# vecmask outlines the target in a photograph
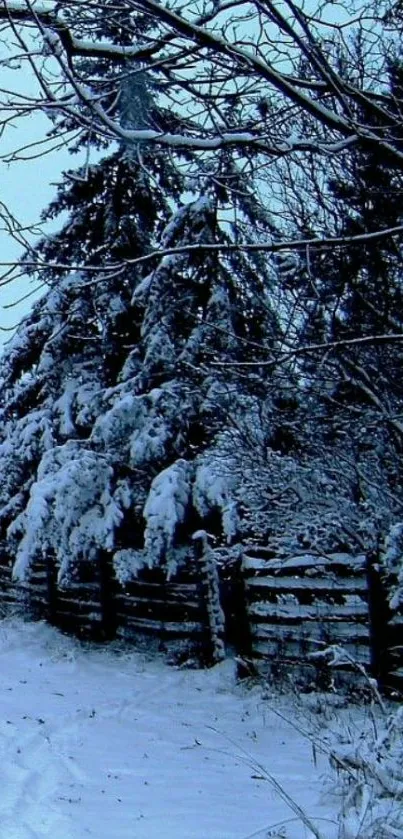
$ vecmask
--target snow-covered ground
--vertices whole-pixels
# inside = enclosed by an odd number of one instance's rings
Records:
[[[323,790],[323,774],[328,772],[326,756],[315,755],[310,742],[295,729],[294,724],[303,725],[300,707],[295,699],[276,696],[263,697],[261,690],[236,683],[234,663],[229,660],[209,671],[176,669],[125,648],[83,646],[46,625],[9,620],[0,623],[1,712],[0,723],[1,776],[0,793],[0,839],[89,839],[247,839],[274,836],[301,839],[312,836],[269,781],[269,773],[315,822],[325,838],[337,836],[336,805]],[[270,833],[270,829],[281,822],[283,826]]]

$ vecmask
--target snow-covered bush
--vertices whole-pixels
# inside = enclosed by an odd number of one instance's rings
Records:
[[[368,715],[366,727],[350,729],[349,737],[344,736],[342,742],[332,749],[330,762],[338,777],[339,792],[341,796],[338,839],[400,839],[403,835],[403,707],[380,705]]]
[[[390,516],[387,500],[383,496],[382,472],[371,471],[371,462],[367,467],[368,476],[380,480],[359,503],[354,497],[355,467],[354,461],[346,446],[336,447],[330,452],[323,447],[318,433],[316,439],[304,440],[305,430],[299,426],[300,420],[297,413],[293,424],[294,444],[285,452],[276,443],[276,409],[269,395],[264,404],[257,397],[240,400],[233,398],[233,422],[217,440],[215,467],[220,478],[225,481],[231,500],[229,507],[237,516],[232,517],[238,538],[269,543],[281,557],[307,550],[321,553],[341,550],[354,553],[371,549],[376,545],[379,531],[388,524]]]

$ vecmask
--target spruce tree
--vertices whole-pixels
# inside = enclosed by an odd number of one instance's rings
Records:
[[[66,579],[83,560],[96,559],[100,551],[109,550],[120,579],[125,579],[141,565],[159,562],[172,571],[189,553],[192,530],[209,522],[226,541],[237,534],[236,491],[241,478],[229,454],[229,440],[263,397],[266,389],[256,373],[241,384],[230,366],[233,362],[264,353],[263,335],[269,348],[275,341],[275,318],[268,303],[255,298],[251,277],[259,288],[263,279],[247,264],[243,274],[211,247],[225,241],[217,230],[217,208],[211,196],[203,196],[179,209],[165,229],[161,242],[162,251],[180,246],[181,253],[163,256],[151,271],[132,285],[132,298],[128,307],[133,332],[125,335],[121,357],[111,381],[108,352],[116,362],[115,349],[100,336],[83,338],[83,346],[62,343],[63,329],[72,337],[62,315],[55,347],[61,354],[56,383],[50,374],[44,383],[37,412],[42,419],[45,405],[53,435],[47,448],[40,437],[35,459],[27,461],[24,446],[16,460],[23,458],[28,482],[17,511],[5,505],[3,515],[11,542],[17,552],[16,572],[22,575],[40,550],[55,553],[61,581]],[[11,419],[5,444],[15,458],[13,447],[26,423],[33,421],[30,403]],[[74,275],[70,278],[75,294],[81,288],[90,307],[96,306],[100,284],[95,282],[93,294],[89,295],[88,283]],[[86,351],[91,355],[90,376],[84,387],[81,373]],[[37,368],[28,372],[34,382],[49,349],[45,340]],[[37,307],[41,315],[57,293],[52,291]],[[6,406],[19,386],[17,381],[7,397]]]
[[[179,209],[165,230],[161,243],[162,249],[199,245],[200,251],[167,255],[135,289],[132,302],[142,324],[140,340],[129,355],[118,386],[105,396],[110,406],[94,425],[92,440],[105,451],[116,449],[116,459],[131,465],[133,501],[130,514],[133,529],[133,510],[138,510],[137,529],[142,534],[142,516],[146,521],[143,543],[137,551],[124,554],[131,563],[161,561],[173,568],[189,550],[192,529],[209,524],[224,541],[234,538],[238,529],[235,498],[240,477],[229,454],[228,439],[251,408],[261,401],[266,388],[260,379],[260,394],[256,394],[257,373],[242,384],[230,364],[250,356],[253,345],[256,359],[276,341],[275,319],[267,301],[264,321],[262,300],[255,296],[247,273],[235,272],[234,266],[209,247],[225,240],[217,229],[217,206],[212,196],[205,195]],[[122,535],[129,547],[134,535],[127,530]],[[260,285],[262,278],[255,275],[255,284]],[[249,307],[244,296],[250,296]]]
[[[158,227],[168,216],[168,204],[157,182],[147,183],[141,166],[114,153],[92,168],[84,182],[69,179],[68,188],[62,184],[60,209],[70,204],[72,216],[59,233],[39,243],[37,253],[39,262],[45,262],[46,268],[42,273],[51,287],[22,324],[6,351],[3,362],[1,387],[3,398],[3,450],[7,457],[3,464],[7,472],[7,486],[3,486],[3,526],[10,524],[17,508],[9,503],[14,495],[23,510],[28,500],[28,493],[37,475],[55,469],[52,459],[57,447],[57,475],[54,492],[64,479],[59,470],[66,464],[68,493],[74,492],[69,483],[73,462],[77,462],[77,474],[81,481],[81,457],[87,460],[95,487],[95,473],[102,472],[105,464],[86,452],[85,445],[102,404],[102,394],[107,387],[115,384],[128,350],[139,338],[139,327],[130,304],[131,293],[142,274],[123,261],[122,253],[135,258],[144,255],[155,244]],[[70,262],[81,267],[70,274],[67,269]],[[12,546],[19,538],[19,530],[14,528]],[[43,460],[46,454],[51,465],[44,467]],[[66,511],[71,504],[66,497]],[[53,266],[55,259],[62,269]],[[127,229],[133,239],[128,242]],[[50,513],[51,528],[54,522]]]
[[[1,524],[8,551],[19,545],[17,572],[21,574],[37,552],[56,551],[62,579],[66,552],[71,549],[73,560],[108,546],[109,524],[99,537],[88,531],[88,540],[84,537],[89,510],[105,509],[111,473],[107,458],[95,454],[87,444],[106,388],[115,384],[128,350],[139,338],[139,327],[131,308],[131,293],[143,274],[127,262],[151,251],[182,189],[182,178],[165,153],[145,148],[109,147],[111,143],[83,134],[73,152],[93,143],[100,160],[66,173],[53,202],[43,214],[44,221],[69,214],[58,233],[43,238],[29,254],[30,270],[49,288],[19,328],[4,353],[0,386],[2,397],[1,467],[5,477],[1,492]],[[139,118],[141,104],[145,108],[141,118],[167,120],[166,112],[159,110],[148,90],[148,80],[126,68],[111,69],[101,61],[93,84],[111,98],[123,124]],[[81,544],[68,548],[65,535],[82,521]],[[115,34],[116,42],[125,42],[130,35],[118,15]],[[113,3],[100,24],[101,30],[115,26]],[[54,131],[76,128],[69,120],[57,120]],[[140,16],[129,24],[141,33],[146,24]],[[56,501],[64,495],[62,506]]]
[[[25,576],[37,555],[54,556],[60,581],[67,582],[83,562],[96,561],[102,552],[108,552],[120,579],[126,579],[141,565],[159,562],[171,570],[188,557],[193,530],[208,524],[224,541],[234,539],[237,529],[236,490],[240,477],[229,455],[229,441],[265,397],[267,388],[258,366],[240,380],[234,362],[263,359],[278,340],[278,323],[272,307],[270,267],[260,258],[224,249],[235,240],[247,243],[252,220],[256,233],[271,223],[229,157],[211,174],[208,166],[199,172],[202,192],[196,200],[178,201],[183,183],[176,167],[162,151],[121,147],[91,166],[67,175],[45,217],[68,211],[68,219],[54,236],[41,240],[36,249],[37,266],[50,288],[23,324],[6,352],[0,389],[3,397],[4,436],[0,455],[4,468],[13,463],[7,486],[3,487],[0,515],[9,550],[16,554],[15,575]],[[233,197],[243,196],[235,220]],[[162,257],[143,258],[159,248]],[[181,204],[167,224],[174,202]],[[164,255],[164,251],[177,248],[181,253]]]

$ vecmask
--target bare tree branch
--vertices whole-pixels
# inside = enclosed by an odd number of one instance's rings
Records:
[[[80,15],[76,24],[54,4],[23,2],[19,0],[1,0],[0,20],[36,25],[42,32],[47,48],[59,63],[62,74],[73,89],[74,95],[94,117],[99,128],[130,143],[153,142],[173,147],[187,147],[209,152],[230,145],[274,156],[307,151],[333,154],[345,148],[345,142],[378,149],[388,154],[402,167],[403,159],[397,132],[402,120],[386,96],[379,102],[380,88],[363,90],[342,77],[336,66],[332,65],[312,28],[312,20],[291,0],[287,2],[288,13],[284,13],[273,3],[257,0],[250,5],[249,16],[256,27],[259,14],[264,20],[264,36],[259,43],[246,37],[240,41],[222,17],[222,13],[232,11],[240,4],[233,3],[217,4],[205,15],[192,16],[189,7],[178,10],[156,0],[127,0],[120,8],[131,14],[146,13],[160,30],[147,44],[125,46],[80,36],[73,29],[79,29]],[[278,95],[313,119],[313,123],[330,133],[326,136],[296,137],[283,131],[279,134],[271,124],[267,133],[265,120],[257,120],[251,125],[251,96],[243,123],[230,132],[222,126],[198,122],[198,127],[183,134],[160,132],[156,130],[124,131],[95,98],[93,91],[80,82],[72,62],[76,57],[99,58],[120,64],[128,61],[164,70],[173,85],[195,97],[203,85],[201,70],[203,66],[217,67],[223,61],[228,61],[227,82],[236,87],[239,77],[254,78],[256,91],[263,92],[266,85],[267,96]],[[180,55],[197,56],[199,68],[194,84],[180,66]],[[57,108],[77,117],[79,110],[71,97],[69,102],[54,95],[48,99]],[[371,118],[364,125],[356,117],[356,105],[365,104]],[[277,27],[284,44],[274,47],[270,33],[273,26]],[[308,75],[299,77],[295,70],[302,59],[307,63]],[[86,23],[95,14],[99,3],[88,4]],[[291,45],[288,59],[281,57],[287,42]],[[288,62],[292,67],[290,74],[279,68]]]

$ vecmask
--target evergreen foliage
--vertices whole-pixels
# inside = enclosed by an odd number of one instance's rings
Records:
[[[48,288],[7,347],[1,372],[0,519],[8,550],[17,553],[16,574],[24,575],[39,552],[54,556],[61,580],[67,580],[83,560],[96,560],[101,550],[109,552],[119,578],[128,580],[143,564],[161,563],[171,573],[189,554],[192,531],[211,528],[222,541],[250,538],[268,539],[285,553],[296,550],[352,550],[373,548],[401,511],[402,388],[400,383],[402,310],[401,249],[396,239],[386,237],[338,247],[310,247],[273,258],[247,246],[279,241],[279,227],[287,238],[353,237],[401,225],[402,168],[397,163],[402,140],[397,127],[401,114],[402,74],[400,58],[389,59],[388,90],[368,89],[376,62],[361,79],[362,57],[358,40],[344,54],[342,39],[314,41],[294,60],[298,92],[289,111],[277,93],[272,102],[260,98],[262,79],[253,94],[252,64],[236,90],[227,93],[228,76],[208,83],[195,56],[196,81],[182,78],[181,49],[167,34],[167,54],[161,59],[161,20],[133,12],[130,4],[104,0],[102,17],[83,16],[81,56],[72,58],[74,73],[86,81],[89,99],[102,102],[103,110],[120,128],[195,136],[200,130],[195,104],[200,99],[205,138],[218,122],[226,141],[206,153],[173,146],[119,141],[104,119],[93,136],[94,114],[83,96],[55,119],[53,131],[80,132],[72,150],[95,149],[99,159],[67,173],[43,219],[65,217],[58,233],[42,239],[29,255],[34,272]],[[273,114],[278,116],[277,152],[280,189],[275,190],[274,168],[267,167],[265,196],[270,213],[258,195],[262,143],[254,143],[256,125],[272,143]],[[144,67],[121,54],[92,56],[89,46],[105,38],[107,45],[144,47]],[[317,149],[333,149],[333,134],[348,112],[349,128],[335,157],[329,156],[326,167],[316,166]],[[310,91],[311,107],[298,106],[300,87]],[[243,149],[236,130],[240,124],[251,138]],[[361,144],[350,142],[351,124],[361,131]],[[72,22],[67,4],[60,32]],[[328,103],[328,117],[321,123],[322,98]],[[314,156],[304,137],[314,137]]]
[[[0,390],[3,397],[1,458],[8,477],[2,489],[1,523],[9,551],[16,554],[15,575],[23,579],[38,556],[54,557],[60,583],[67,584],[83,562],[96,561],[101,551],[108,551],[119,579],[127,580],[144,564],[162,563],[171,574],[190,552],[192,531],[207,522],[221,539],[233,541],[239,529],[235,490],[241,480],[227,452],[226,435],[267,392],[259,370],[240,381],[233,362],[263,359],[279,338],[279,325],[271,306],[271,269],[257,257],[217,250],[217,245],[233,243],[230,200],[243,183],[234,161],[220,162],[219,178],[201,172],[205,192],[170,211],[182,188],[181,178],[171,160],[144,147],[135,156],[123,146],[84,170],[67,174],[45,218],[68,211],[68,218],[58,233],[39,242],[36,251],[37,268],[50,288],[21,326],[6,351]],[[248,242],[248,226],[255,215],[255,227],[270,226],[251,189],[243,184],[237,236]],[[162,255],[148,261],[138,261],[158,247]]]

